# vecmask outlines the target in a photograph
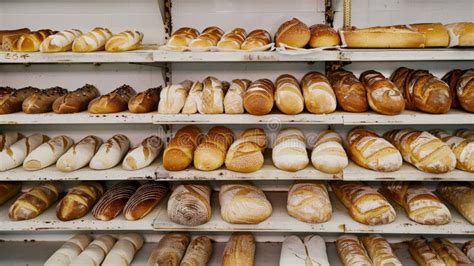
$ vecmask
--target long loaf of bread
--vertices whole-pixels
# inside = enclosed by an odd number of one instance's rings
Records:
[[[112,37],[112,33],[109,29],[100,27],[96,27],[91,31],[76,37],[72,45],[72,52],[91,52],[104,50],[106,42]]]
[[[131,98],[136,94],[136,91],[131,87],[127,85],[123,85],[108,94],[96,98],[89,102],[88,109],[90,113],[98,114],[113,113],[124,111],[128,109],[128,103]]]
[[[329,81],[324,75],[318,72],[309,72],[303,77],[301,81],[301,85],[303,92],[306,109],[311,113],[322,114],[330,113],[335,111],[337,106],[337,102],[336,97]]]
[[[52,111],[52,106],[54,101],[58,98],[64,95],[68,92],[66,89],[59,87],[54,87],[40,91],[35,92],[24,100],[22,104],[22,109],[24,113],[36,114],[37,113],[44,113]]]
[[[42,144],[32,151],[25,159],[23,163],[23,168],[29,171],[33,171],[45,168],[53,164],[74,144],[74,140],[67,136],[58,136],[51,139],[47,142]]]
[[[109,189],[104,194],[99,200],[92,210],[92,214],[96,219],[104,221],[108,221],[114,218],[120,214],[124,208],[128,200],[130,199],[137,189],[139,185],[137,181],[123,181],[116,184]]]
[[[90,182],[85,182],[71,188],[67,194],[61,199],[56,208],[56,216],[62,221],[68,221],[81,218],[86,215],[103,194],[105,189],[102,183],[92,181]]]
[[[81,140],[77,143],[72,146],[69,150],[60,157],[56,163],[56,167],[61,171],[68,172],[74,171],[83,167],[89,164],[92,158],[99,148],[103,142],[101,139],[93,135],[89,135]]]
[[[13,144],[24,137],[24,135],[20,133],[16,132],[3,132],[5,133],[0,133],[0,152],[8,148]]]
[[[157,158],[161,151],[163,146],[162,140],[158,136],[154,135],[143,140],[141,144],[134,148],[129,151],[123,160],[122,167],[127,170],[135,170],[143,168],[148,166]]]
[[[108,39],[105,45],[105,50],[109,52],[122,52],[126,51],[135,50],[139,48],[143,39],[144,35],[141,31],[133,31],[127,30],[114,35]]]
[[[361,242],[356,236],[352,235],[340,235],[336,240],[336,250],[343,265],[346,266],[351,266],[355,265],[362,266],[373,266],[372,262],[363,246]]]
[[[361,237],[361,240],[370,257],[372,261],[374,266],[402,266],[402,264],[396,256],[389,243],[380,235],[366,235]]]
[[[433,249],[437,254],[444,262],[446,265],[450,265],[467,264],[471,263],[470,259],[452,242],[445,238],[436,238],[432,240],[431,239],[430,244]]]
[[[140,234],[134,233],[129,233],[120,237],[119,239],[112,248],[105,258],[101,266],[129,266],[132,262],[134,258],[136,253],[140,250],[144,243],[144,239]]]
[[[190,42],[189,47],[190,47],[194,49],[208,49],[211,47],[216,46],[219,41],[224,33],[221,29],[215,26],[211,26],[204,29],[201,34]]]
[[[341,173],[348,164],[348,158],[346,153],[342,145],[342,139],[338,133],[332,130],[327,130],[320,132],[316,139],[313,150],[311,154],[311,161],[314,167],[318,170],[322,172],[333,174]]]
[[[419,237],[411,240],[408,244],[408,249],[411,256],[417,263],[418,265],[423,266],[444,266],[446,265],[429,244],[427,240],[423,237]]]
[[[198,112],[202,113],[203,97],[203,83],[200,81],[195,81],[191,87],[188,94],[181,112],[184,114],[194,114]]]
[[[31,87],[27,87],[20,89],[16,90],[9,87],[0,87],[0,114],[7,114],[19,112],[22,110],[22,104],[24,101],[26,99],[34,93],[40,91],[36,88]]]
[[[35,52],[40,50],[40,46],[45,39],[49,36],[55,33],[54,31],[47,29],[42,29],[44,30],[40,30],[28,33],[22,35],[14,41],[11,50],[15,52]]]
[[[198,105],[198,112],[205,114],[220,114],[224,112],[224,106],[223,104],[225,92],[228,88],[228,83],[221,81],[214,77],[207,77],[203,82],[202,96],[201,102],[201,106]]]
[[[474,240],[470,240],[463,245],[462,249],[463,251],[468,257],[471,261],[472,263],[474,260]]]
[[[309,223],[323,223],[329,221],[332,216],[332,207],[328,192],[325,184],[320,182],[314,181],[315,182],[295,183],[291,185],[288,192],[287,209],[289,215],[301,221]]]
[[[276,86],[275,95],[275,103],[279,110],[283,113],[292,115],[297,114],[302,112],[304,108],[304,100],[299,83],[294,76],[287,74],[283,74],[278,77],[275,82],[275,88]]]
[[[177,30],[172,34],[167,42],[166,46],[174,48],[183,49],[189,46],[189,45],[191,41],[199,36],[199,31],[193,28],[189,27],[182,27]]]
[[[56,181],[44,181],[39,184],[20,196],[16,200],[10,207],[9,211],[9,215],[10,219],[18,221],[23,220],[27,220],[35,218],[43,212],[53,204],[58,198],[61,191],[61,183]]]
[[[468,182],[441,182],[437,189],[438,194],[457,209],[459,213],[465,217],[471,224],[474,224],[474,187]]]
[[[34,134],[28,137],[19,139],[19,140],[12,144],[8,147],[3,149],[0,153],[0,171],[4,171],[15,168],[21,165],[27,156],[33,150],[37,147],[49,140],[49,137],[39,134]]]
[[[73,29],[65,30],[49,36],[41,43],[40,48],[40,52],[46,53],[61,52],[71,51],[74,40],[82,34],[81,30]]]
[[[95,98],[99,96],[99,91],[94,85],[87,84],[82,87],[74,91],[68,93],[56,99],[53,104],[53,111],[56,113],[73,113],[80,112],[86,110],[90,101]]]
[[[169,191],[168,186],[162,183],[154,182],[147,182],[139,187],[127,202],[123,210],[125,218],[128,220],[137,220],[141,219],[150,213],[167,195]]]
[[[351,112],[363,112],[368,111],[369,107],[367,99],[367,94],[366,90],[364,86],[357,78],[353,73],[342,69],[336,71],[332,71],[328,73],[328,78],[334,91],[338,104],[344,111]]]
[[[147,266],[159,266],[164,265],[175,266],[179,266],[182,259],[190,242],[190,237],[186,234],[170,233],[162,237],[157,245],[153,250],[150,255],[148,259]]]
[[[9,181],[4,181],[0,182],[0,206],[18,194],[21,190],[22,184],[21,182]]]
[[[59,249],[52,254],[44,264],[44,266],[69,266],[72,261],[88,246],[91,241],[91,236],[83,234],[78,234],[73,237],[65,242]]]
[[[395,115],[399,114],[404,111],[405,107],[405,101],[402,94],[399,89],[392,82],[386,78],[380,73],[372,70],[362,72],[360,79],[367,91],[367,97],[369,105],[373,110],[379,113],[387,115]]]
[[[167,86],[161,90],[160,95],[160,101],[158,107],[158,113],[163,114],[176,114],[180,112],[183,108],[185,104],[186,99],[193,83],[188,80],[186,80],[181,83]]]
[[[465,171],[474,172],[474,142],[457,136],[452,135],[447,132],[443,130],[433,130],[429,132],[440,139],[448,145],[451,149],[456,157],[456,168],[460,169]]]
[[[89,164],[90,168],[98,170],[109,169],[116,166],[121,161],[125,154],[128,150],[130,145],[130,141],[126,136],[119,134],[115,135],[100,146],[99,150],[96,153],[92,158]]]
[[[209,221],[211,217],[211,206],[210,204],[211,190],[210,186],[203,184],[184,184],[175,187],[168,201],[167,213],[170,220],[178,224],[190,226],[195,226],[203,224]]]
[[[225,161],[226,154],[228,149],[232,143],[234,138],[233,133],[230,129],[222,126],[216,126],[211,128],[198,146],[194,152],[194,167],[199,170],[207,171],[211,171],[217,169],[223,165]]]
[[[212,255],[213,250],[211,240],[206,236],[201,236],[192,240],[188,247],[184,256],[181,261],[180,266],[203,266],[207,265]]]
[[[192,163],[195,149],[199,145],[200,141],[200,136],[201,132],[197,127],[193,126],[185,126],[176,132],[175,136],[173,137],[164,151],[163,158],[163,166],[166,170],[173,171],[177,171],[182,170],[186,168]]]
[[[217,44],[217,47],[228,50],[240,50],[242,45],[245,40],[247,35],[246,31],[242,28],[235,28],[230,31],[224,34],[221,39]]]
[[[222,266],[253,266],[256,249],[256,244],[255,239],[252,233],[233,233],[225,246],[223,255],[222,256]]]
[[[85,248],[84,251],[79,254],[79,256],[75,257],[69,265],[72,266],[96,266],[101,264],[107,254],[112,248],[116,242],[115,238],[109,235],[100,235]]]
[[[244,113],[243,99],[246,91],[252,81],[245,79],[234,79],[231,84],[224,98],[224,109],[225,113],[230,114],[239,114]]]
[[[273,107],[274,101],[274,93],[275,89],[274,85],[270,80],[266,79],[260,79],[251,83],[245,92],[243,100],[243,104],[246,111],[251,114],[256,115],[264,115],[270,113]]]
[[[447,82],[449,84],[452,96],[454,99],[453,103],[453,107],[461,107],[465,110],[469,112],[474,112],[474,100],[473,102],[474,94],[474,69],[464,70],[464,71],[456,69],[449,72],[443,77],[443,81]]]
[[[242,50],[253,50],[260,49],[265,46],[270,44],[272,40],[271,36],[268,31],[267,31],[263,29],[257,29],[250,32],[245,40],[242,44],[241,47]]]
[[[157,110],[158,105],[160,97],[160,92],[162,88],[160,85],[159,87],[151,88],[141,92],[135,95],[129,100],[128,105],[128,110],[133,113],[146,113],[151,112]]]
[[[237,140],[233,142],[228,151],[226,156],[225,163],[227,169],[238,172],[245,172],[245,173],[257,171],[259,169],[263,166],[264,160],[263,152],[266,146],[267,142],[266,135],[263,129],[257,128],[251,128],[241,132]]]

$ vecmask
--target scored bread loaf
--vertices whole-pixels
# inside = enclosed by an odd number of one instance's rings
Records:
[[[34,134],[25,138],[21,138],[10,146],[0,151],[0,171],[4,171],[15,168],[21,165],[29,153],[37,147],[49,140],[49,137],[39,134]]]
[[[73,113],[80,112],[86,110],[90,101],[99,96],[99,91],[94,85],[87,84],[82,87],[74,91],[68,93],[56,99],[53,104],[53,111],[56,113]]]
[[[90,31],[77,37],[76,37],[72,45],[72,52],[89,52],[100,51],[105,50],[105,45],[108,40],[112,37],[112,33],[108,28],[97,27]]]
[[[147,182],[139,187],[127,202],[123,210],[124,216],[127,220],[137,220],[141,219],[150,213],[167,195],[169,191],[168,186],[162,183],[154,182]]]
[[[221,266],[250,266],[254,265],[254,261],[256,249],[256,242],[254,237],[252,233],[242,232],[234,232],[231,236],[226,244],[223,252]]]
[[[130,233],[122,236],[119,239],[108,253],[103,262],[101,266],[127,266],[131,264],[134,258],[136,253],[140,250],[144,243],[144,239],[140,234],[134,233]]]
[[[288,192],[287,209],[289,215],[301,221],[309,223],[323,223],[329,221],[332,216],[332,207],[328,192],[325,183],[315,181],[313,182],[295,183],[291,185]]]
[[[201,143],[197,146],[194,152],[194,167],[199,170],[206,171],[211,171],[217,169],[223,165],[225,161],[225,159],[228,149],[232,143],[234,138],[233,133],[230,129],[222,126],[216,126],[211,128],[203,139]]]
[[[298,82],[294,76],[287,74],[283,74],[278,77],[275,82],[275,88],[276,86],[275,95],[275,103],[279,110],[283,113],[292,115],[297,114],[302,112],[304,108],[304,101],[300,86]]]
[[[163,156],[163,166],[166,170],[171,171],[177,171],[182,170],[186,168],[192,163],[194,155],[194,151],[199,144],[201,140],[200,136],[201,132],[197,127],[193,126],[185,126],[176,132],[175,136],[171,139],[167,147],[165,148]]]
[[[418,24],[413,24],[409,25],[409,27],[419,32],[424,34],[425,39],[424,44],[425,47],[448,47],[450,38],[447,29],[440,23],[420,23]]]
[[[354,27],[340,31],[341,41],[342,39],[342,45],[351,48],[423,48],[425,39],[424,34],[414,30],[406,25],[398,25],[394,26],[374,27],[358,29]]]
[[[306,46],[310,40],[311,36],[311,32],[307,25],[296,18],[294,18],[281,24],[277,31],[275,35],[275,43],[277,47],[282,46],[280,45],[285,45],[296,48],[302,48]]]
[[[464,138],[471,141],[474,141],[474,130],[464,129],[457,129],[454,135]]]
[[[158,107],[158,113],[165,114],[176,114],[180,112],[184,105],[189,92],[191,87],[193,83],[188,80],[186,80],[178,84],[167,86],[161,90],[160,95],[160,99]]]
[[[413,165],[421,171],[432,173],[445,173],[453,170],[456,165],[456,156],[451,150],[449,146],[428,132],[409,129],[398,129],[389,131],[384,134],[384,138],[391,142],[401,153],[405,161]]]
[[[95,205],[92,210],[92,214],[94,218],[99,220],[106,221],[111,220],[120,214],[124,208],[127,202],[132,196],[135,192],[139,186],[139,183],[135,181],[128,181],[122,181],[114,185],[104,193],[104,194]]]
[[[72,261],[69,265],[72,266],[96,266],[101,264],[107,254],[112,248],[116,241],[116,239],[109,235],[100,235],[85,248],[83,252],[82,252],[76,257]]]
[[[445,27],[447,28],[450,38],[449,47],[456,46],[474,46],[474,23],[472,22],[460,22],[458,23],[454,23],[446,24]]]
[[[175,187],[168,201],[167,210],[169,219],[175,223],[188,226],[195,226],[203,224],[209,221],[211,217],[211,209],[210,200],[212,189],[206,184],[182,184]]]
[[[453,69],[445,74],[442,78],[442,80],[448,84],[450,89],[450,94],[452,98],[452,103],[451,107],[454,108],[459,108],[461,107],[459,101],[456,90],[459,79],[459,78],[463,72],[463,70],[459,69]]]
[[[380,235],[365,235],[361,237],[361,241],[365,248],[372,261],[374,266],[383,266],[387,265],[394,266],[402,266],[402,264],[397,257],[393,251],[389,243]]]
[[[341,44],[340,36],[336,30],[330,26],[325,24],[316,24],[309,27],[311,35],[309,42],[309,46],[313,47],[314,48],[326,47],[337,46]]]
[[[18,28],[20,29],[10,30],[0,30],[0,45],[3,45],[4,43],[3,38],[6,37],[14,35],[15,36],[20,36],[24,34],[30,33],[32,31],[28,28]],[[7,51],[9,50],[3,49]]]
[[[180,266],[203,266],[207,265],[212,255],[213,250],[211,240],[206,236],[201,236],[192,240],[188,247],[184,256],[181,261]]]
[[[242,43],[241,48],[243,50],[249,51],[261,49],[261,48],[270,44],[272,40],[271,36],[268,31],[267,31],[263,29],[257,29],[250,32],[244,42]]]
[[[468,257],[471,261],[472,262],[474,262],[474,240],[470,240],[464,244],[462,249],[463,251]]]
[[[249,113],[255,115],[264,115],[270,113],[273,107],[274,101],[274,93],[275,89],[274,85],[270,80],[266,79],[259,79],[251,83],[247,89],[244,94],[243,103],[245,110]]]
[[[310,112],[320,114],[330,113],[335,111],[337,106],[337,102],[336,97],[328,79],[322,74],[316,71],[307,73],[301,80],[301,85],[303,92],[306,109]]]
[[[82,234],[78,234],[68,240],[57,250],[52,254],[44,264],[44,266],[69,266],[72,261],[88,246],[91,241],[91,237],[88,235]]]
[[[474,69],[465,70],[455,69],[446,74],[442,79],[444,82],[448,83],[451,91],[451,95],[453,98],[453,103],[452,107],[461,107],[465,110],[470,112],[474,112],[474,99],[473,101],[474,93]]]
[[[17,198],[14,203],[10,206],[9,211],[9,215],[10,219],[17,221],[26,220],[32,219],[38,216],[53,204],[58,198],[61,191],[61,183],[57,181],[44,181],[39,184]]]
[[[54,101],[58,98],[64,95],[68,92],[66,89],[59,87],[53,87],[51,88],[35,92],[25,99],[22,103],[22,109],[24,113],[28,113],[32,114],[49,112],[52,111],[52,106]]]
[[[252,129],[247,129],[240,133],[236,141],[232,143],[226,155],[225,162],[226,168],[232,171],[247,173],[259,170],[264,165],[264,157],[263,152],[267,143],[266,133],[260,128],[250,128]]]
[[[24,135],[20,133],[16,132],[3,132],[5,133],[0,133],[0,152],[8,148],[13,144],[21,139],[25,138],[24,137]]]
[[[230,31],[224,34],[220,40],[217,44],[217,47],[221,49],[228,50],[240,50],[243,42],[245,41],[247,35],[246,31],[242,28],[235,28]]]
[[[128,150],[130,145],[129,139],[125,136],[121,134],[117,134],[103,143],[95,154],[90,161],[89,166],[90,168],[98,170],[109,169],[114,167],[120,163],[125,154]]]
[[[245,79],[234,79],[231,84],[224,98],[224,109],[225,113],[230,114],[240,114],[244,113],[243,99],[246,91],[252,81]]]
[[[40,50],[40,46],[43,41],[49,36],[55,33],[54,31],[47,29],[42,29],[44,30],[40,30],[28,33],[22,35],[14,41],[11,50],[15,52],[36,52]]]
[[[216,46],[219,41],[224,33],[219,27],[214,26],[210,26],[210,27],[205,28],[200,35],[191,41],[189,45],[190,48],[199,49],[207,49],[211,47]]]
[[[294,172],[305,168],[308,164],[309,160],[306,148],[305,138],[301,130],[294,128],[287,128],[280,131],[277,136],[273,144],[272,155],[272,160],[274,165],[281,170],[290,171]]]
[[[8,114],[18,112],[22,110],[22,105],[23,101],[33,94],[39,91],[37,88],[30,87],[26,87],[18,90],[7,87],[0,87],[0,114]]]
[[[346,153],[342,145],[343,140],[338,133],[332,130],[326,130],[319,133],[316,139],[311,155],[311,161],[314,167],[321,172],[333,174],[341,173],[344,168],[348,166],[348,158]]]
[[[456,136],[452,135],[447,132],[443,130],[433,130],[429,132],[440,139],[448,145],[451,149],[455,155],[457,160],[456,167],[461,170],[472,172],[474,172],[474,141],[470,141],[461,137]]]
[[[400,169],[403,163],[401,154],[391,143],[380,137],[374,132],[370,130],[362,128],[354,128],[348,133],[347,137],[348,155],[355,163],[365,168],[377,171],[390,172]]]
[[[40,52],[46,53],[71,51],[74,40],[82,34],[81,30],[73,29],[65,30],[49,36],[41,43],[40,48]]]
[[[373,70],[369,70],[364,72],[360,75],[360,79],[362,83],[366,89],[367,93],[367,97],[369,105],[373,110],[379,113],[387,115],[395,115],[399,114],[404,111],[405,107],[405,102],[402,94],[399,89],[390,80],[386,78],[380,73]]]
[[[446,265],[450,265],[467,264],[471,263],[470,259],[452,242],[445,238],[436,238],[432,240],[431,239],[430,244],[433,249],[438,255],[445,263]]]
[[[158,156],[161,152],[163,146],[163,142],[158,136],[154,135],[143,140],[140,145],[130,150],[125,157],[122,164],[122,167],[127,170],[135,170],[143,168],[149,166]]]
[[[174,266],[179,266],[182,259],[190,242],[190,238],[188,234],[170,233],[163,236],[160,240],[157,245],[153,250],[148,258],[147,266],[159,266],[163,265]]]
[[[21,182],[7,181],[4,181],[0,182],[0,206],[18,194],[21,190],[22,184]]]
[[[184,48],[188,47],[191,41],[199,36],[199,31],[193,28],[189,27],[182,27],[180,28],[174,32],[172,34],[167,42],[166,46],[171,47],[180,48]]]
[[[141,44],[144,34],[139,31],[133,31],[127,30],[129,31],[124,31],[114,35],[108,39],[105,45],[105,50],[109,52],[122,52],[126,51],[135,50],[139,48]]]
[[[188,94],[183,107],[182,108],[181,112],[185,114],[194,114],[198,112],[198,111],[202,112],[203,88],[203,83],[200,81],[195,81],[191,87]]]
[[[304,266],[311,265],[328,266],[330,265],[328,259],[326,251],[326,244],[323,238],[319,236],[315,235],[309,235],[305,237],[303,242],[297,235],[292,235],[285,238],[282,244],[279,266]]]
[[[77,143],[73,145],[70,149],[59,158],[56,163],[56,168],[64,172],[71,172],[84,167],[89,164],[95,153],[96,153],[103,142],[101,139],[93,135],[89,135],[81,140]]]
[[[468,182],[441,182],[437,189],[437,193],[449,203],[456,208],[457,211],[467,220],[472,224],[474,224],[474,187]]]
[[[199,112],[203,114],[220,114],[224,112],[224,108],[223,104],[225,91],[226,91],[228,87],[228,83],[221,81],[214,77],[209,77],[205,78],[203,82],[201,105],[197,105]]]
[[[411,240],[408,244],[408,250],[411,256],[416,262],[419,266],[444,266],[446,265],[429,244],[427,240],[423,237],[419,237]]]
[[[345,111],[350,112],[366,112],[369,108],[367,100],[367,94],[366,90],[364,86],[357,78],[353,73],[342,69],[334,71],[330,71],[328,74],[328,79],[334,91],[337,101],[338,105]]]
[[[99,199],[103,194],[105,189],[102,183],[98,182],[91,181],[89,182],[84,182],[71,188],[67,194],[60,201],[56,207],[56,215],[59,220],[64,221],[68,221],[78,219],[84,217]]]
[[[396,213],[394,209],[384,196],[371,187],[361,182],[353,182],[335,181],[331,183],[332,189],[337,197],[348,210],[351,217],[356,221],[363,224],[372,225],[388,224],[394,221],[396,217]]]
[[[449,223],[451,219],[451,215],[448,209],[440,200],[436,195],[426,188],[419,185],[412,185],[410,182],[394,181],[384,182],[380,191],[382,193],[390,199],[404,208],[409,218],[417,223],[431,225],[440,225]]]
[[[88,112],[96,114],[114,113],[124,111],[128,109],[128,103],[131,98],[136,95],[136,91],[128,85],[122,85],[122,86],[105,95],[96,98],[89,102],[88,107]]]
[[[56,163],[56,162],[74,143],[73,139],[67,136],[57,136],[42,144],[32,151],[25,159],[23,163],[23,168],[29,171],[33,171],[42,169]]]
[[[148,113],[157,110],[160,97],[160,91],[162,87],[160,85],[159,87],[151,88],[141,92],[135,95],[129,100],[128,105],[128,110],[133,113]]]
[[[346,266],[351,266],[355,265],[362,266],[373,266],[372,262],[363,246],[361,242],[356,236],[352,235],[340,235],[336,240],[336,250],[343,265]]]

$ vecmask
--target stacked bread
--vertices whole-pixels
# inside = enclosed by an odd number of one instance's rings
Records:
[[[57,250],[52,254],[44,264],[46,266],[67,266],[71,264],[73,260],[86,249],[93,239],[88,235],[82,234],[78,234],[68,240]]]
[[[140,250],[144,243],[144,240],[142,236],[136,233],[131,233],[120,236],[120,237],[107,254],[101,266],[127,266],[131,264],[133,260],[136,253]]]

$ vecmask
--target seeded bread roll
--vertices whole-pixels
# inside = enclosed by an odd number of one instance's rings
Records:
[[[302,22],[296,18],[285,22],[279,27],[275,35],[275,41],[277,48],[282,44],[297,48],[301,48],[306,46],[310,40],[311,36],[311,32],[307,25]]]

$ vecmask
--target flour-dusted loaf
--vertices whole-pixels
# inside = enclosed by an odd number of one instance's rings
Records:
[[[181,82],[182,83],[167,86],[161,90],[160,95],[160,101],[158,107],[158,113],[163,114],[175,114],[180,113],[183,108],[185,104],[186,99],[193,83],[188,80]]]
[[[181,262],[179,266],[206,266],[211,258],[213,249],[211,240],[206,236],[199,236],[191,241]]]
[[[168,195],[169,189],[166,184],[152,181],[151,182],[147,182],[140,186],[130,198],[127,202],[123,210],[124,216],[127,220],[137,220],[141,219],[147,215]]]
[[[80,112],[86,110],[90,101],[99,96],[99,91],[94,85],[87,84],[82,87],[74,91],[68,93],[56,99],[53,104],[53,111],[60,114],[65,113],[73,113]]]
[[[44,113],[52,111],[52,106],[54,101],[58,98],[64,95],[68,92],[66,89],[59,87],[53,87],[51,88],[35,92],[25,99],[22,103],[22,109],[24,113],[35,114],[40,113]]]
[[[375,189],[361,182],[332,181],[331,184],[332,189],[338,198],[348,210],[351,217],[356,221],[363,224],[372,225],[388,224],[394,221],[396,217],[396,213],[394,209],[384,196]]]
[[[229,84],[221,81],[214,77],[210,77],[204,78],[201,99],[201,105],[198,105],[198,111],[203,114],[220,114],[224,112],[224,96]]]
[[[403,163],[401,154],[391,143],[379,136],[374,132],[368,129],[362,128],[354,128],[348,133],[347,138],[348,155],[355,163],[365,168],[377,171],[386,172],[391,172],[400,169]]]
[[[40,48],[40,52],[47,53],[62,52],[71,51],[74,40],[82,34],[81,30],[73,29],[65,30],[49,36],[41,43]]]
[[[23,168],[29,171],[33,171],[42,169],[47,167],[53,164],[74,144],[74,140],[67,136],[62,135],[53,138],[39,146],[30,153],[28,155],[25,159],[23,163]]]
[[[360,240],[354,235],[340,235],[336,240],[336,250],[343,265],[346,266],[352,266],[356,265],[361,266],[373,266],[372,262],[362,244]]]
[[[96,27],[90,31],[81,35],[78,37],[76,37],[72,45],[72,52],[88,52],[101,51],[105,49],[105,45],[108,40],[112,37],[112,33],[109,29],[100,27]]]
[[[148,256],[147,266],[160,266],[164,265],[171,266],[179,266],[182,260],[188,246],[190,242],[190,238],[188,234],[175,233],[171,233],[163,236],[160,240],[157,245],[152,251],[149,257]]]
[[[360,79],[362,83],[366,89],[367,93],[367,97],[369,105],[373,110],[379,113],[387,115],[395,115],[399,114],[404,111],[405,107],[405,101],[401,92],[399,88],[393,83],[379,72],[373,70],[369,70],[364,72],[360,75]]]
[[[470,240],[463,245],[462,249],[463,251],[473,263],[474,261],[474,240]]]
[[[310,113],[323,114],[330,113],[335,111],[337,106],[337,100],[333,90],[329,81],[323,74],[314,71],[308,73],[302,78],[301,82],[301,86],[303,93],[306,108]]]
[[[230,114],[239,114],[244,113],[244,109],[243,102],[245,92],[250,85],[251,81],[246,79],[234,79],[231,84],[224,98],[224,109],[225,113]]]
[[[287,171],[297,171],[303,169],[308,165],[309,161],[308,154],[306,148],[305,138],[303,134],[299,129],[293,128],[288,128],[280,131],[277,136],[273,144],[272,157],[273,164],[278,168]]]
[[[257,171],[263,166],[264,160],[263,152],[267,143],[267,137],[262,128],[250,128],[241,132],[236,141],[232,143],[227,153],[225,160],[226,168],[233,171],[247,173]]]
[[[445,27],[447,28],[450,38],[449,46],[451,47],[453,46],[470,47],[474,46],[474,23],[472,22],[457,22],[459,23],[454,23],[446,24]]]
[[[28,154],[42,144],[48,141],[49,137],[39,134],[34,134],[28,137],[19,139],[19,140],[12,144],[8,147],[3,149],[0,153],[0,171],[4,171],[15,168],[21,165],[24,161]]]
[[[99,149],[92,158],[89,164],[90,168],[98,170],[109,169],[114,167],[120,163],[125,154],[128,150],[130,145],[130,141],[126,136],[118,133],[101,145]]]
[[[44,264],[44,266],[69,266],[72,261],[87,247],[92,240],[90,236],[85,234],[78,234],[68,240],[57,250],[52,254]]]
[[[24,138],[24,135],[20,133],[16,132],[2,132],[4,133],[0,133],[0,152],[8,148],[13,144],[19,140]]]
[[[241,49],[249,51],[261,49],[261,48],[270,44],[272,40],[271,36],[268,31],[267,31],[263,29],[257,29],[250,32],[245,40],[241,45]]]
[[[211,210],[210,199],[212,191],[210,186],[206,184],[182,184],[173,188],[173,191],[168,201],[167,210],[168,216],[170,220],[178,224],[189,226],[195,226],[203,224],[209,221],[211,217]]]
[[[230,31],[224,34],[220,40],[217,44],[217,47],[224,50],[240,50],[243,42],[245,41],[247,34],[244,28],[235,28]]]
[[[87,246],[84,251],[79,254],[79,256],[75,257],[69,265],[72,266],[97,266],[101,264],[107,254],[112,248],[116,242],[115,238],[109,235],[100,235]]]
[[[287,21],[280,25],[275,35],[275,43],[277,47],[284,45],[297,48],[302,48],[306,46],[310,40],[311,34],[309,27],[298,19],[294,18]]]
[[[68,221],[84,217],[104,193],[105,189],[104,185],[99,182],[91,181],[89,182],[84,182],[71,188],[67,194],[61,199],[56,208],[56,215],[60,221]]]
[[[309,41],[309,46],[316,48],[336,46],[341,44],[340,36],[336,30],[330,26],[325,24],[314,24],[316,25],[312,25],[309,29],[310,29],[311,37]]]
[[[344,168],[348,166],[348,157],[342,145],[343,142],[342,139],[338,133],[332,130],[326,130],[319,133],[316,139],[311,155],[311,161],[314,167],[321,172],[333,174],[341,173]]]
[[[467,220],[472,224],[474,224],[474,187],[468,182],[440,182],[440,183],[437,189],[437,193],[450,204],[455,207],[458,212]]]
[[[43,181],[29,190],[29,191],[24,193],[19,197],[15,201],[9,208],[9,215],[10,219],[17,221],[26,220],[32,219],[38,216],[53,204],[58,198],[61,191],[62,184],[57,181]]]
[[[163,146],[163,142],[158,136],[154,135],[143,140],[138,146],[133,148],[128,152],[123,161],[122,167],[127,170],[135,170],[143,168],[149,166],[158,156],[161,152]]]
[[[361,241],[365,248],[372,261],[374,266],[402,266],[402,264],[395,254],[390,245],[381,235],[365,235],[361,237]]]
[[[17,38],[13,43],[11,50],[15,52],[36,52],[40,50],[40,46],[43,41],[49,36],[55,33],[54,31],[48,29],[45,29],[41,30],[35,31],[28,33],[26,33]]]
[[[446,131],[442,130],[433,130],[429,132],[440,139],[448,145],[449,145],[456,157],[457,162],[456,164],[456,168],[466,171],[470,172],[474,172],[474,141],[467,140],[467,139],[450,134]]]
[[[432,240],[431,239],[430,244],[433,249],[437,254],[444,262],[447,265],[470,264],[471,260],[465,255],[458,246],[445,238],[436,238]]]
[[[328,72],[328,78],[334,91],[337,101],[338,105],[345,111],[350,112],[366,112],[369,108],[366,90],[364,86],[357,78],[352,72],[341,69],[337,70]]]
[[[191,41],[199,36],[199,31],[193,28],[189,27],[182,27],[173,32],[166,44],[167,47],[179,49],[183,49],[188,47]]]
[[[157,109],[160,97],[161,86],[157,87],[151,88],[141,92],[135,95],[129,100],[128,105],[128,110],[133,113],[147,113],[158,110]]]
[[[396,25],[392,26],[374,27],[358,29],[354,27],[347,29],[340,30],[342,45],[351,48],[423,48],[425,40],[424,34],[417,31],[405,25]]]
[[[199,144],[201,140],[201,131],[197,127],[193,126],[185,126],[177,131],[174,137],[170,141],[167,147],[165,148],[163,156],[163,166],[166,170],[173,171],[177,171],[182,170],[186,168],[192,163],[194,155],[194,151]]]
[[[253,266],[256,250],[256,242],[254,237],[252,233],[242,232],[233,233],[225,246],[221,264],[223,266]]]
[[[21,190],[22,184],[21,182],[11,181],[4,181],[0,182],[0,206],[18,194]]]
[[[418,237],[411,240],[408,244],[408,250],[411,256],[416,262],[420,266],[444,266],[446,265],[443,261],[437,254],[432,247],[431,247],[426,239],[422,237]]]
[[[72,146],[69,150],[60,157],[56,163],[56,168],[64,172],[71,172],[86,166],[89,164],[94,155],[102,144],[104,142],[98,137],[93,135],[89,135],[81,140],[77,143]]]
[[[105,45],[105,50],[109,52],[122,52],[126,51],[135,50],[139,48],[141,44],[144,34],[139,31],[133,31],[127,30],[114,35],[108,39]]]
[[[232,143],[234,138],[233,133],[230,129],[222,126],[216,126],[211,128],[203,139],[201,143],[197,146],[194,152],[194,167],[199,170],[205,171],[209,171],[216,170],[224,164],[227,151]]]
[[[327,188],[325,184],[321,182],[314,181],[312,182],[299,182],[291,185],[288,192],[287,209],[289,215],[301,221],[309,223],[323,223],[329,221],[332,216],[332,207]]]
[[[326,244],[323,238],[317,235],[309,235],[304,238],[304,242],[299,236],[293,235],[285,238],[282,244],[279,266],[305,266],[309,265],[330,266],[326,250]]]
[[[198,112],[198,111],[202,112],[203,88],[203,83],[200,81],[195,81],[192,85],[187,96],[181,111],[184,114],[194,114]]]
[[[133,96],[136,95],[136,91],[132,87],[128,85],[122,85],[120,87],[105,95],[103,95],[90,101],[88,107],[88,112],[95,114],[99,114],[114,113],[124,111],[128,109],[128,103]]]
[[[408,182],[396,181],[391,181],[389,182],[383,182],[380,192],[404,208],[409,218],[417,223],[431,225],[440,225],[449,223],[451,220],[451,215],[448,209],[435,194],[428,189],[419,185]]]
[[[136,253],[140,250],[144,243],[144,239],[140,234],[134,233],[127,233],[129,234],[122,235],[112,248],[103,261],[102,266],[127,266],[131,264],[134,258]]]
[[[211,26],[209,27],[205,28],[199,36],[194,39],[189,43],[189,47],[192,49],[205,50],[207,50],[211,47],[215,47],[225,32],[217,26]]]
[[[249,113],[255,115],[264,115],[270,113],[273,107],[274,103],[274,93],[275,89],[274,85],[270,80],[266,79],[259,79],[251,83],[247,89],[244,94],[243,103],[245,110]]]
[[[126,181],[122,181],[114,185],[104,193],[104,194],[95,205],[92,210],[92,214],[96,220],[107,221],[111,220],[120,214],[128,201],[136,191],[139,186],[139,182],[133,181],[128,180]]]
[[[14,113],[22,111],[22,102],[30,96],[36,92],[39,92],[39,89],[32,87],[27,87],[20,89],[15,89],[8,87],[0,87],[0,114],[7,114]]]
[[[275,103],[279,110],[283,113],[292,115],[297,114],[302,112],[304,108],[304,100],[298,80],[294,76],[287,74],[283,74],[278,77],[275,82],[275,88],[276,86],[275,95]]]

